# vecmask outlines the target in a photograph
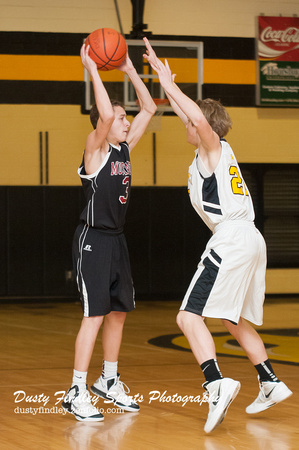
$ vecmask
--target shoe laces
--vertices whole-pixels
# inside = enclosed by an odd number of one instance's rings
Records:
[[[110,394],[113,398],[122,403],[127,403],[127,404],[131,403],[135,403],[133,399],[133,396],[127,395],[131,392],[130,391],[129,387],[118,378],[114,385],[109,389],[108,394],[109,395]]]
[[[118,379],[114,386],[112,386],[112,388],[116,387],[117,392],[123,394],[128,395],[130,393],[130,389],[129,388],[125,383]]]

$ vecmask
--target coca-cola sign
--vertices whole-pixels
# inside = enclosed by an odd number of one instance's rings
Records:
[[[266,59],[286,61],[299,61],[299,17],[270,17],[260,16],[258,24],[259,26],[258,53],[260,59]]]
[[[270,106],[299,107],[299,17],[273,17],[259,16],[258,21],[257,50],[258,80],[258,84],[256,92],[258,105]]]

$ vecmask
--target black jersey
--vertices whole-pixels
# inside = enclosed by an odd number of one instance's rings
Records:
[[[90,175],[86,174],[84,166],[84,157],[81,165],[78,170],[87,202],[87,204],[80,216],[80,220],[90,226],[98,229],[115,231],[123,229],[130,194],[131,182],[131,168],[128,144],[124,141],[119,148],[109,144],[109,150],[104,160],[98,170],[94,173]]]

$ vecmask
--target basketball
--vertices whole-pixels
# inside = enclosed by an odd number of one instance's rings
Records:
[[[123,36],[116,30],[108,28],[102,28],[94,31],[86,37],[85,45],[90,45],[89,55],[96,63],[99,70],[103,71],[107,71],[115,69],[121,65],[125,59],[127,51],[127,45]]]

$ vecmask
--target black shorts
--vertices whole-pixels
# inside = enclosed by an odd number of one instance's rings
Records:
[[[84,315],[85,317],[106,315],[113,311],[129,312],[135,308],[134,296],[134,292],[128,251],[125,237],[123,233],[109,233],[90,227],[85,224],[80,224],[77,228],[74,236],[73,245],[73,261],[76,278]]]

